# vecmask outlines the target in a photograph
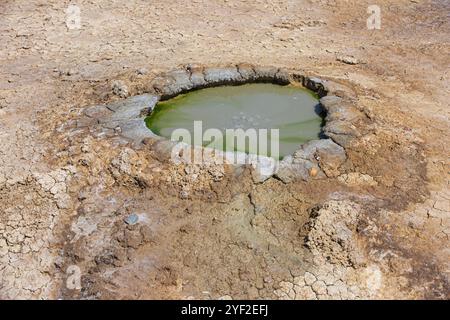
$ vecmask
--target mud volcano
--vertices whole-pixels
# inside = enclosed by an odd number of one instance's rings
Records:
[[[151,154],[162,162],[187,163],[200,159],[202,164],[220,162],[226,164],[251,165],[255,182],[262,182],[274,175],[285,183],[297,180],[321,179],[339,175],[338,168],[347,160],[345,148],[356,141],[366,129],[364,115],[358,111],[354,103],[354,92],[337,83],[271,67],[258,67],[245,65],[221,68],[210,68],[189,66],[160,74],[151,81],[149,92],[102,106],[94,106],[85,110],[86,120],[101,124],[101,135],[121,134],[116,143],[126,143],[123,139],[137,143],[144,141],[151,149]],[[279,129],[279,153],[274,155],[271,140],[273,132],[268,130],[267,153],[260,152],[260,140],[258,136],[257,149],[247,150],[247,131],[251,128],[256,129]],[[228,128],[235,130],[240,127],[246,136],[243,145],[236,144],[239,149],[228,149],[227,135],[221,133]],[[196,120],[203,121],[199,140],[192,141],[192,128]],[[204,131],[215,128],[225,142],[218,139],[205,139]],[[190,139],[170,139],[174,129],[183,129]],[[214,153],[212,157],[208,150],[226,150]],[[210,148],[203,148],[205,141]],[[238,138],[234,130],[233,139]]]
[[[150,130],[156,134],[170,139],[174,130],[182,127],[188,130],[194,138],[194,121],[202,121],[202,130],[217,129],[222,132],[224,138],[213,141],[203,141],[201,145],[213,147],[220,150],[231,151],[251,152],[247,143],[243,148],[229,142],[235,137],[226,134],[226,129],[244,129],[237,132],[243,135],[246,130],[275,129],[279,129],[279,156],[283,157],[296,151],[301,144],[320,137],[322,121],[322,111],[317,96],[311,91],[298,87],[259,83],[236,86],[224,86],[193,91],[159,103],[150,116],[146,118],[146,123]],[[270,156],[270,150],[263,150],[258,147],[257,153],[261,155]],[[267,144],[271,145],[271,138],[269,134]],[[190,142],[195,144],[195,140]]]
[[[392,123],[385,123],[375,109],[364,107],[365,98],[345,82],[323,79],[300,71],[240,64],[226,67],[186,66],[158,74],[133,92],[131,97],[85,108],[73,132],[88,131],[99,140],[94,146],[107,158],[89,157],[89,141],[83,137],[78,163],[93,176],[98,172],[96,180],[102,189],[108,184],[115,203],[92,187],[96,197],[81,204],[80,215],[71,228],[83,236],[86,223],[110,226],[105,222],[114,221],[114,226],[98,228],[103,232],[112,232],[102,253],[88,251],[94,262],[85,267],[95,269],[91,283],[103,278],[103,270],[124,272],[124,283],[129,284],[129,251],[137,260],[135,274],[140,274],[146,267],[150,275],[148,288],[162,279],[183,294],[198,293],[207,288],[219,295],[243,297],[254,287],[253,297],[277,297],[285,299],[372,298],[401,271],[413,270],[409,261],[416,261],[414,242],[399,248],[413,221],[394,214],[426,195],[426,162],[419,142],[404,140]],[[223,151],[185,143],[171,137],[172,129],[184,128],[187,136],[194,120],[204,120],[204,129],[249,128],[279,128],[283,151],[282,159],[238,151]],[[431,283],[438,293],[446,292],[438,270],[427,271],[435,281],[423,276],[430,260],[423,258],[424,264],[411,274],[411,280]],[[87,221],[82,214],[97,200],[107,204],[92,211]],[[390,237],[400,221],[408,221],[395,237]],[[93,232],[88,239],[98,243],[102,236]],[[395,260],[380,258],[396,249]],[[322,127],[318,106],[327,112]],[[160,265],[154,265],[149,256],[161,259]],[[83,241],[76,250],[90,250]],[[99,215],[100,210],[112,213]],[[311,119],[311,127],[304,126]],[[162,269],[167,276],[160,277]]]

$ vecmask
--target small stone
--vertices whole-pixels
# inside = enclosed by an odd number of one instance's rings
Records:
[[[310,176],[315,177],[317,174],[318,173],[318,169],[315,167],[314,167],[310,169]]]
[[[117,80],[112,83],[112,90],[114,94],[122,98],[124,98],[128,96],[128,88],[123,81],[119,80]]]
[[[137,223],[138,223],[139,219],[139,216],[136,214],[130,214],[129,216],[124,219],[125,223],[129,225],[133,225]]]
[[[342,56],[337,58],[337,61],[342,62],[346,64],[353,65],[359,64],[359,60],[352,56]]]
[[[77,71],[73,69],[62,69],[58,70],[59,75],[62,76],[71,76],[77,74]]]

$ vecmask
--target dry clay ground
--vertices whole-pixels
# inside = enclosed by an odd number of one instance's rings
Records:
[[[366,30],[367,6],[375,1],[322,1],[317,0],[261,1],[214,0],[206,1],[76,1],[81,9],[81,29],[69,30],[65,23],[65,11],[70,1],[4,1],[0,7],[0,298],[229,298],[342,299],[365,298],[449,298],[450,218],[449,158],[450,152],[449,71],[450,6],[447,1],[376,1],[382,11],[382,30]],[[149,91],[148,83],[159,72],[187,64],[220,65],[246,63],[296,69],[352,87],[360,109],[373,124],[371,132],[360,139],[361,143],[347,152],[353,164],[340,170],[341,176],[323,181],[285,183],[273,178],[261,184],[252,183],[247,169],[237,175],[205,168],[172,166],[153,157],[151,146],[127,143],[114,134],[101,135],[79,119],[85,107]],[[66,285],[68,266],[77,266],[81,272],[81,290]],[[139,215],[139,223],[127,225],[123,220],[131,214]]]

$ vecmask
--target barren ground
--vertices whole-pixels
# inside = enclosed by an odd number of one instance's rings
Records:
[[[419,298],[448,299],[450,267],[450,152],[449,69],[450,5],[448,1],[327,1],[323,0],[251,1],[224,0],[196,1],[76,1],[81,9],[81,30],[67,29],[65,11],[70,1],[1,1],[0,6],[0,239],[0,299],[29,298],[136,298],[279,298],[290,299]],[[148,83],[160,72],[189,64],[213,66],[240,63],[294,69],[347,85],[354,90],[359,107],[373,123],[372,131],[361,139],[361,144],[347,151],[353,165],[342,170],[340,178],[287,184],[272,178],[261,184],[253,183],[246,169],[239,176],[196,168],[175,167],[156,159],[147,145],[128,143],[113,135],[101,135],[80,121],[84,108],[121,99],[112,88],[119,79],[128,87],[125,97],[150,91]],[[378,4],[382,11],[382,30],[366,30],[367,5]],[[67,268],[74,265],[81,269],[81,290],[66,288]],[[123,219],[134,212],[141,217],[138,224],[128,226]],[[340,57],[354,57],[356,64],[343,63]],[[344,239],[339,228],[350,231]]]

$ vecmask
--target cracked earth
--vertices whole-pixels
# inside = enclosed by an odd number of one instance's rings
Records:
[[[349,299],[450,299],[450,161],[449,62],[450,4],[446,1],[375,1],[382,9],[382,30],[366,30],[368,1],[297,0],[211,1],[80,1],[81,29],[66,28],[67,1],[18,1],[0,3],[0,258],[0,299]],[[197,66],[234,66],[247,63],[285,69],[332,81],[353,91],[352,100],[365,126],[356,140],[345,143],[334,137],[340,157],[316,164],[321,171],[314,180],[288,172],[256,183],[251,168],[232,169],[226,166],[174,165],[165,160],[156,141],[126,139],[116,127],[99,129],[95,111],[140,94],[158,94],[152,84],[160,73]],[[80,289],[67,286],[71,265],[80,269]],[[306,162],[309,148],[303,146],[292,158]]]

